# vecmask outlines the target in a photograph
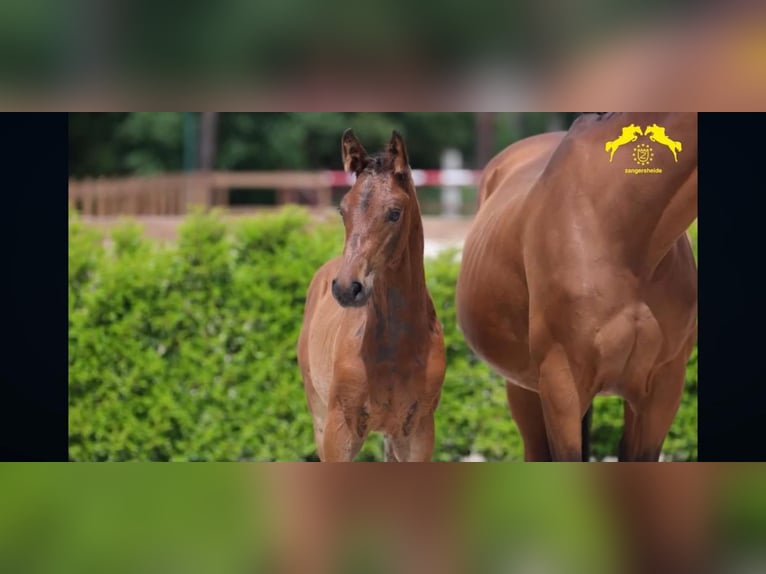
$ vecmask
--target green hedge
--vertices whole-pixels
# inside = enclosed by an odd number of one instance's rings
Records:
[[[185,220],[176,243],[162,244],[145,238],[140,227],[128,221],[112,232],[110,242],[71,213],[69,227],[69,364],[70,456],[72,460],[316,460],[311,423],[296,360],[296,341],[300,329],[306,288],[316,268],[342,249],[342,228],[335,224],[315,224],[303,209],[287,208],[275,214],[229,223],[216,214],[193,214]],[[508,412],[503,382],[471,353],[455,324],[454,292],[459,262],[452,251],[427,262],[427,281],[445,331],[448,361],[446,380],[437,416],[436,460],[451,461],[476,451],[490,460],[521,460],[522,443]],[[675,459],[696,459],[696,351],[688,371],[688,390],[664,450]],[[594,454],[599,457],[615,454],[623,417],[618,400],[598,399],[594,419]],[[366,444],[358,460],[381,460],[382,440],[374,435]]]

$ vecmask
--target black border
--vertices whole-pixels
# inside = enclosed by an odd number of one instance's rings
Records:
[[[766,129],[766,115],[743,113],[711,114],[699,114],[699,324],[698,348],[699,386],[699,461],[766,461],[766,367],[761,362],[765,353],[763,331],[766,326],[764,281],[758,269],[763,261],[766,244],[766,201],[763,169],[766,165],[760,136]]]
[[[3,307],[0,323],[4,335],[0,353],[0,461],[63,461],[68,459],[68,391],[67,216],[68,143],[68,113],[2,113],[0,117],[0,161],[5,169],[2,203],[0,279]]]
[[[0,366],[0,460],[62,461],[68,459],[68,369],[67,270],[67,206],[65,198],[68,175],[68,115],[64,113],[0,115],[0,157],[5,168],[0,275],[5,312],[1,323],[4,333]],[[766,237],[766,210],[764,174],[759,171],[765,164],[760,134],[766,133],[766,117],[762,114],[704,114],[699,115],[699,213],[700,257],[699,280],[699,461],[766,461],[766,377],[760,363],[766,315],[764,311],[766,290],[758,272]]]

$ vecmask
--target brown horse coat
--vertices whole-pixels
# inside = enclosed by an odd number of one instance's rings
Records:
[[[342,138],[343,166],[357,175],[356,181],[340,204],[346,232],[343,256],[330,260],[316,272],[308,291],[303,325],[298,344],[298,359],[313,420],[318,453],[322,461],[353,461],[370,431],[381,431],[385,437],[386,461],[430,461],[434,438],[434,412],[439,401],[445,368],[443,335],[425,281],[423,262],[424,239],[421,217],[403,140],[395,131],[384,153],[370,157],[349,129]]]
[[[542,134],[516,143],[500,153],[487,165],[480,189],[481,205],[465,243],[456,296],[458,322],[470,347],[506,380],[509,404],[525,443],[525,460],[582,460],[581,421],[596,394],[618,395],[625,400],[625,427],[619,455],[622,460],[657,460],[681,398],[687,361],[696,338],[697,276],[692,250],[685,232],[697,214],[697,127],[695,114],[591,114],[580,116],[567,133]],[[638,168],[630,149],[637,144],[652,144],[647,137],[618,149],[611,163],[604,144],[620,135],[622,128],[631,124],[643,127],[658,124],[684,145],[678,155],[655,143],[650,167],[662,169],[662,173],[629,173],[625,169]]]

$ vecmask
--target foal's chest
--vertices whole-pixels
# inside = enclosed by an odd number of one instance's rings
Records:
[[[369,430],[383,432],[393,435],[409,435],[415,422],[424,408],[425,400],[410,388],[376,388],[371,391],[364,407],[370,412]]]
[[[361,408],[368,416],[368,430],[383,432],[394,435],[408,435],[414,423],[426,410],[431,398],[427,396],[427,390],[422,380],[411,376],[405,377],[390,371],[386,376],[380,376],[373,380],[368,380],[368,389]]]

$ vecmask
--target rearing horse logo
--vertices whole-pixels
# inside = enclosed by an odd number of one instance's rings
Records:
[[[640,127],[634,124],[631,124],[622,128],[622,134],[614,140],[606,142],[605,147],[605,151],[610,152],[610,163],[612,161],[615,151],[621,146],[631,142],[635,142],[640,135],[644,135],[642,132]],[[664,135],[664,129],[663,131],[663,137]]]
[[[682,152],[682,145],[680,141],[672,140],[666,135],[664,127],[658,126],[656,123],[645,128],[644,135],[648,135],[651,141],[656,142],[669,148],[673,155],[676,162],[678,161],[677,156],[677,152]]]

